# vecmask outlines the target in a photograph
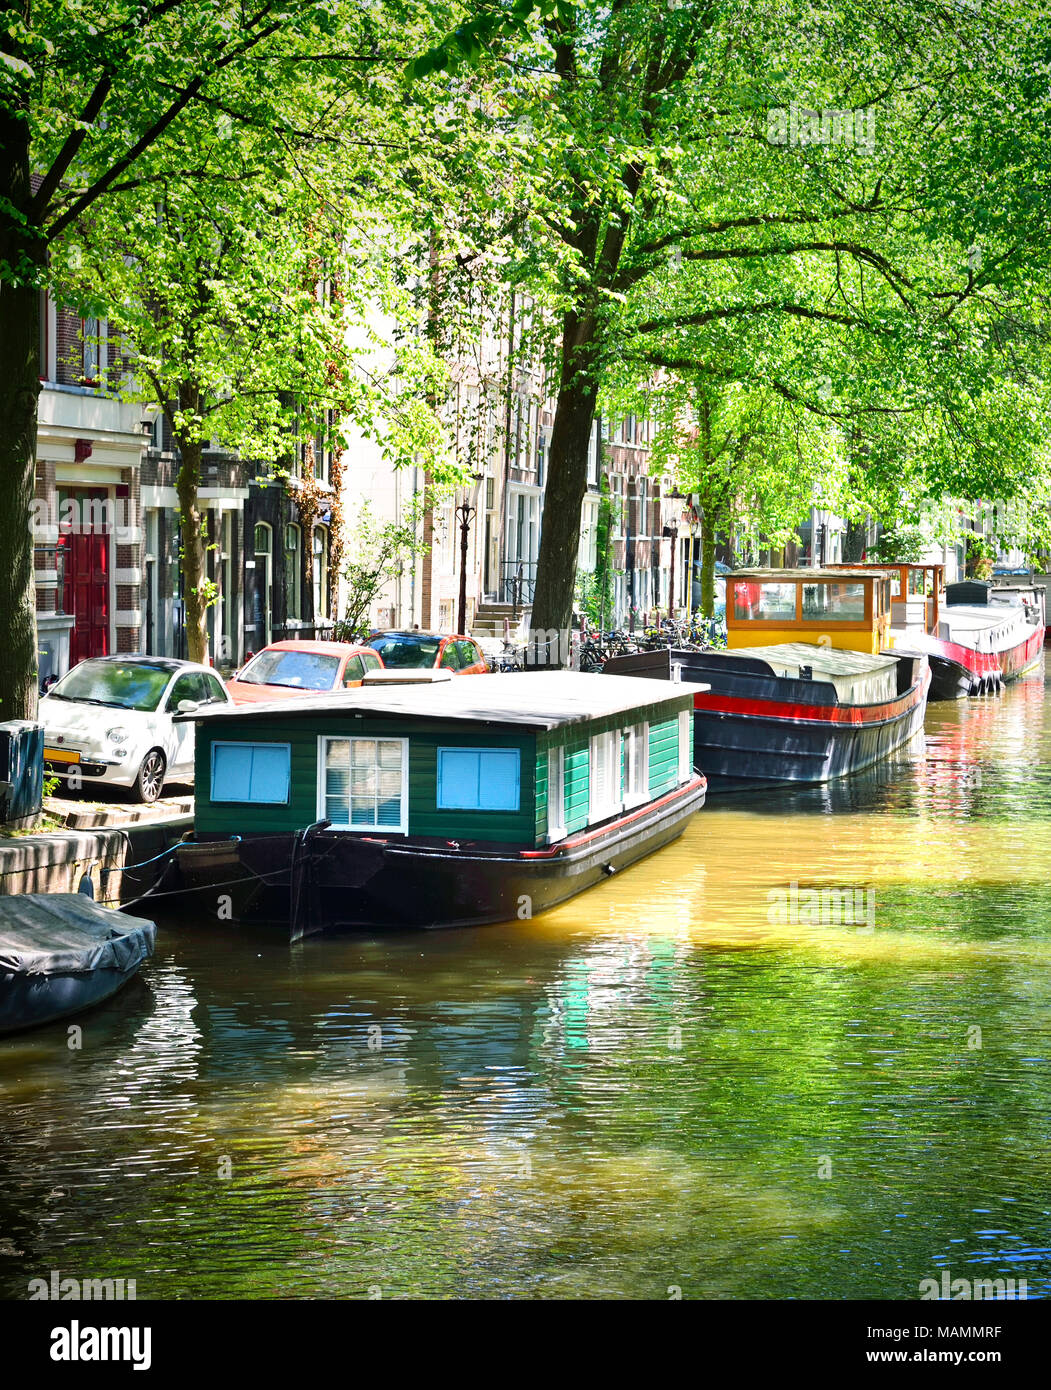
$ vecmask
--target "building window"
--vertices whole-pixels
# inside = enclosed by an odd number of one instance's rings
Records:
[[[81,320],[83,353],[82,360],[82,384],[93,386],[100,385],[105,367],[105,322],[96,318],[86,318]]]
[[[483,749],[439,748],[437,755],[437,805],[439,809],[452,809],[514,812],[520,809],[520,751],[508,749]]]
[[[600,821],[619,812],[623,808],[620,794],[621,784],[620,756],[621,748],[621,736],[619,730],[592,735],[590,742],[589,759],[589,820],[593,822]]]
[[[402,834],[408,833],[407,739],[392,739],[323,737],[320,741],[319,817],[329,820],[335,828],[358,829],[380,829]]]
[[[284,568],[286,619],[298,619],[300,615],[300,527],[293,523],[288,523],[285,528],[285,545]]]
[[[678,716],[679,735],[678,744],[679,759],[678,774],[679,783],[683,783],[689,780],[693,774],[693,729],[692,710],[681,710]]]
[[[39,295],[39,367],[40,381],[50,381],[54,379],[54,369],[52,365],[52,347],[54,339],[52,328],[52,302],[46,290],[40,290]]]
[[[586,496],[583,500],[581,511],[580,541],[578,552],[578,568],[590,573],[595,571],[597,564],[597,543],[599,508],[599,498]]]
[[[312,577],[313,613],[315,620],[327,617],[329,533],[327,527],[319,525],[313,529],[312,548]]]
[[[254,528],[254,557],[253,561],[255,578],[250,610],[255,634],[254,648],[269,645],[271,638],[272,614],[272,582],[273,578],[272,529],[268,523],[260,522]]]
[[[290,744],[216,743],[211,746],[211,798],[213,802],[234,802],[264,804],[288,804],[290,788]]]
[[[563,839],[566,833],[565,816],[565,747],[559,746],[548,749],[548,774],[547,797],[548,842],[554,842]]]
[[[648,758],[649,736],[648,724],[643,722],[625,730],[623,735],[624,745],[623,770],[623,794],[625,806],[637,805],[649,798],[649,777]]]

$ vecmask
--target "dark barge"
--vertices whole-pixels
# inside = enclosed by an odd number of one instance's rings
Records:
[[[889,626],[889,583],[879,572],[797,570],[738,572],[727,578],[729,650],[659,650],[610,659],[603,673],[702,682],[711,688],[694,695],[694,766],[707,778],[711,792],[746,790],[795,783],[821,783],[868,768],[908,742],[922,729],[931,674],[925,654],[878,650]]]

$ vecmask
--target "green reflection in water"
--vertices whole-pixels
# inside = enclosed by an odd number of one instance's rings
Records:
[[[292,949],[275,937],[214,923],[166,924],[145,979],[84,1021],[84,1048],[70,1052],[63,1027],[0,1043],[0,1294],[23,1298],[28,1279],[49,1273],[136,1278],[140,1297],[401,1296],[664,1297],[673,1285],[687,1297],[917,1297],[919,1281],[948,1265],[955,1275],[1026,1278],[1033,1298],[1051,1286],[1051,1077],[1050,724],[1041,679],[996,700],[930,710],[926,743],[863,780],[783,797],[713,801],[676,846],[541,920],[470,932],[312,941]],[[873,890],[876,927],[771,921],[770,893],[790,886]]]

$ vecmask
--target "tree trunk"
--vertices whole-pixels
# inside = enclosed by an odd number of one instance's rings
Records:
[[[845,532],[843,547],[843,558],[845,562],[861,562],[866,546],[868,523],[866,519],[861,521],[848,521]]]
[[[12,205],[11,212],[0,211],[0,261],[22,284],[0,277],[0,558],[0,720],[33,719],[37,713],[38,661],[33,570],[32,504],[35,491],[36,418],[39,389],[39,293],[32,280],[42,263],[43,245],[17,220],[30,203],[29,125],[25,99],[0,105],[0,196]]]
[[[706,521],[703,529],[701,549],[701,608],[704,616],[710,618],[714,617],[715,603],[716,534],[714,526]]]
[[[208,640],[206,618],[208,599],[205,562],[206,538],[203,532],[204,520],[198,500],[201,473],[202,445],[198,439],[187,440],[175,435],[181,458],[177,482],[181,529],[181,555],[180,559],[185,608],[185,623],[188,660],[208,664]],[[197,404],[196,393],[188,388],[180,388],[180,410],[195,411]]]
[[[581,506],[587,484],[587,461],[598,390],[593,332],[574,315],[566,316],[563,337],[563,370],[552,429],[537,572],[530,626],[533,633],[554,630],[568,635],[571,624],[579,547]],[[568,641],[559,640],[556,651],[549,651],[547,664],[558,666],[568,664]],[[539,664],[544,664],[541,652],[537,653]],[[582,334],[589,336],[580,344]]]

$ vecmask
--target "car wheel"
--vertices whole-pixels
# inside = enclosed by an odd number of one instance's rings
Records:
[[[166,767],[164,754],[158,749],[152,749],[145,756],[137,774],[132,790],[133,798],[144,803],[151,803],[157,800],[163,787]]]

